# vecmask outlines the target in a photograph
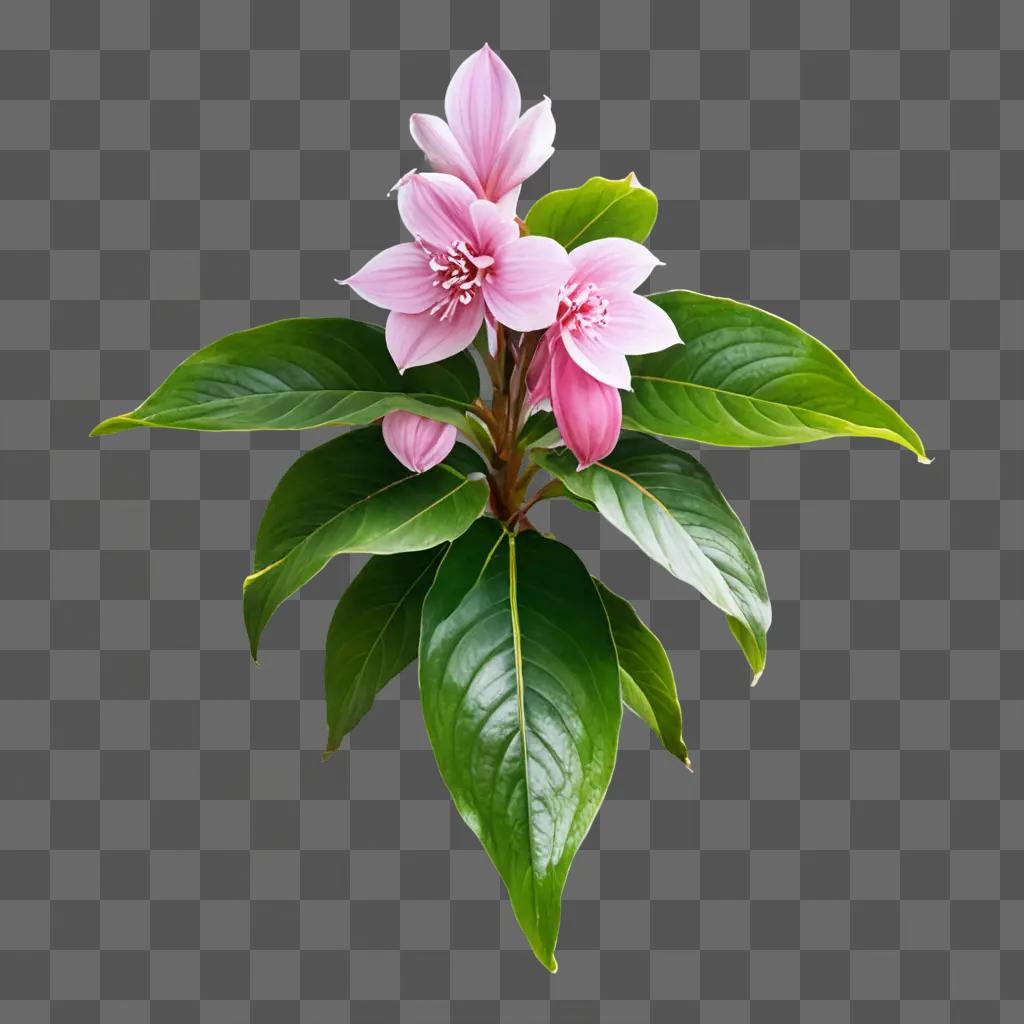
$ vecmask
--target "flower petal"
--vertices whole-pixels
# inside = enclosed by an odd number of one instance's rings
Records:
[[[623,354],[603,344],[602,337],[586,337],[574,332],[563,330],[560,337],[569,356],[582,370],[599,381],[616,388],[631,389],[631,374],[629,366]]]
[[[545,328],[553,322],[557,313],[559,293],[572,268],[565,250],[552,239],[535,235],[516,239],[494,253],[495,263],[492,273],[482,282],[485,301],[498,320],[514,330],[525,331]]]
[[[482,322],[483,306],[479,299],[468,304],[457,306],[451,318],[443,319],[425,312],[410,314],[395,312],[389,314],[386,325],[386,341],[389,352],[400,371],[416,366],[437,362],[463,350],[471,344]]]
[[[519,227],[513,219],[502,212],[496,204],[486,199],[480,199],[473,202],[470,207],[470,217],[475,229],[473,240],[477,247],[477,251],[482,254],[492,255],[504,246],[519,238]]]
[[[433,275],[423,250],[414,243],[403,243],[384,250],[373,258],[354,274],[338,283],[347,285],[365,300],[379,307],[406,313],[417,313],[426,309],[436,301],[436,290],[433,285]]]
[[[602,291],[619,291],[632,292],[644,282],[656,266],[663,265],[645,246],[631,240],[617,237],[607,237],[584,243],[569,253],[574,267],[573,279],[583,284],[592,282]]]
[[[616,389],[598,381],[583,371],[568,355],[562,346],[555,345],[552,352],[551,371],[551,399],[556,422],[563,439],[579,460],[579,470],[584,469],[609,454],[616,445],[621,427],[621,399]]]
[[[457,438],[457,431],[454,425],[439,422],[405,411],[394,411],[383,417],[382,432],[386,445],[395,457],[407,468],[416,473],[423,473],[440,463],[452,450]]]
[[[484,196],[483,188],[471,163],[446,122],[440,118],[429,114],[415,113],[410,116],[410,133],[413,139],[426,156],[435,171],[452,175],[462,180],[479,196]]]
[[[525,112],[503,143],[485,186],[488,196],[501,196],[524,181],[539,169],[554,153],[553,143],[556,129],[549,98],[545,97],[542,101]]]
[[[517,215],[518,202],[521,190],[521,186],[517,186],[494,200],[495,203],[503,213],[510,217],[515,218]]]
[[[503,143],[514,127],[521,110],[521,95],[517,82],[509,69],[486,44],[461,64],[452,77],[445,96],[445,110],[448,123],[475,170],[480,181],[486,182]]]
[[[527,382],[528,400],[530,407],[536,409],[550,404],[550,370],[553,346],[560,343],[556,328],[551,328],[543,337],[535,352],[527,372]]]
[[[601,328],[600,339],[601,345],[623,354],[636,354],[660,351],[672,345],[682,343],[677,329],[665,311],[643,296],[629,292],[615,293],[605,294],[608,304],[607,323]]]
[[[472,224],[469,214],[469,206],[477,198],[468,185],[452,175],[437,173],[409,173],[397,184],[399,212],[403,222],[410,233],[440,250],[446,249],[455,241],[469,239],[472,233]]]

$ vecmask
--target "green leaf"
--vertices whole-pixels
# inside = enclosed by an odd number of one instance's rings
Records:
[[[524,425],[519,437],[518,446],[521,451],[534,447],[543,448],[561,444],[559,432],[553,414],[548,411],[539,411],[529,417]]]
[[[260,634],[278,606],[321,570],[336,555],[344,553],[390,554],[430,548],[460,535],[481,513],[488,497],[487,483],[473,469],[481,464],[471,451],[458,444],[446,461],[423,474],[411,473],[388,452],[379,427],[348,432],[301,456],[284,475],[270,498],[258,532],[254,555],[254,571],[243,583],[243,610],[252,652],[255,658]]]
[[[666,749],[690,768],[690,760],[686,745],[682,737],[682,713],[673,671],[668,656],[656,635],[643,623],[630,603],[595,578],[594,582],[605,607],[618,657],[624,703],[647,724]]]
[[[422,604],[447,546],[443,545],[426,550],[373,556],[351,582],[338,603],[327,633],[325,667],[325,689],[328,735],[324,759],[339,748],[343,739],[369,711],[378,692],[417,657]]]
[[[142,426],[200,430],[298,429],[340,424],[363,425],[400,408],[461,426],[464,408],[479,394],[479,378],[473,358],[466,351],[439,363],[413,369],[400,376],[387,350],[381,328],[342,318],[300,318],[278,321],[228,335],[186,358],[136,410],[101,422],[92,432],[93,437]]]
[[[642,242],[649,236],[657,217],[658,201],[654,193],[640,184],[633,173],[620,180],[593,177],[577,188],[553,191],[537,200],[528,213],[525,222],[530,233],[553,238],[570,250],[589,241],[606,237],[620,237]]]
[[[604,798],[614,765],[622,710],[616,654],[601,601],[586,569],[571,549],[531,531],[512,537],[494,520],[482,519],[451,545],[424,604],[420,650],[420,690],[426,726],[442,776],[462,817],[476,834],[504,880],[518,921],[539,961],[554,972],[561,897],[569,867]]]
[[[835,353],[796,326],[765,311],[731,300],[680,290],[649,296],[670,315],[685,344],[630,359],[633,392],[622,393],[624,425],[631,429],[718,445],[758,447],[801,443],[842,436],[876,437],[912,450],[921,462],[928,462],[920,437],[890,406],[867,389]]]
[[[649,436],[626,434],[609,456],[580,473],[575,456],[569,451],[535,452],[533,457],[578,496],[594,503],[600,513],[651,557],[678,578],[694,586],[727,616],[728,623],[753,670],[755,683],[763,670],[771,609],[760,564],[745,529],[704,468],[693,457]]]

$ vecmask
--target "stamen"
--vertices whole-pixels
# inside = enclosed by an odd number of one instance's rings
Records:
[[[471,245],[465,240],[454,240],[443,253],[429,248],[421,238],[416,238],[416,243],[427,258],[428,266],[434,275],[433,286],[439,288],[444,295],[428,312],[444,320],[453,317],[458,307],[472,302],[476,292],[494,261],[492,257],[475,253]]]

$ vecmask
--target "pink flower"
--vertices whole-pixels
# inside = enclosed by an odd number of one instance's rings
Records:
[[[574,269],[561,293],[557,320],[546,333],[527,377],[531,401],[535,406],[550,403],[564,441],[577,456],[581,470],[608,454],[614,448],[621,425],[621,403],[618,388],[630,389],[631,377],[626,355],[658,351],[681,341],[675,327],[665,311],[634,291],[660,262],[642,245],[622,238],[604,238],[581,245],[569,254]]]
[[[520,237],[518,225],[488,200],[477,199],[465,183],[448,174],[410,172],[397,183],[399,214],[416,241],[387,248],[344,282],[370,303],[391,310],[386,323],[386,343],[399,370],[442,360],[470,346],[486,315],[517,331],[539,330],[552,323],[559,308],[559,290],[573,268],[564,249],[554,240],[537,236]]]
[[[486,44],[461,64],[451,79],[445,98],[446,122],[437,116],[415,113],[410,118],[410,131],[415,142],[421,148],[435,170],[454,175],[466,183],[478,197],[490,199],[501,205],[504,212],[514,215],[520,187],[523,181],[539,169],[552,155],[555,124],[547,97],[520,116],[521,94],[515,78],[498,56]]]
[[[394,411],[385,416],[382,423],[383,436],[388,449],[408,469],[417,473],[423,473],[440,463],[452,451],[458,434],[454,425],[439,422],[405,411]]]

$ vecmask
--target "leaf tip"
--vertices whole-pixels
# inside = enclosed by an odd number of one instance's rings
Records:
[[[935,457],[928,457],[926,454],[918,453],[917,458],[918,463],[924,465],[930,465],[935,462]]]
[[[691,758],[689,756],[687,752],[683,759],[683,763],[686,768],[691,774],[695,774]]]
[[[750,686],[753,688],[757,685],[763,673],[763,668],[758,670],[753,674]]]

